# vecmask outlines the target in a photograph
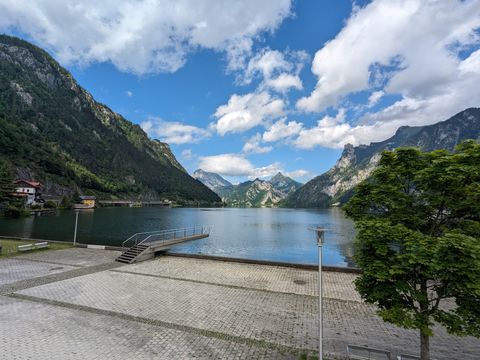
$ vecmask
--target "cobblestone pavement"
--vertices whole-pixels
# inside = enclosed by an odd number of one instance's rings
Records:
[[[312,349],[316,346],[315,337],[316,328],[315,313],[315,297],[241,289],[205,284],[107,271],[53,283],[20,291],[19,294],[76,304],[175,324],[183,324],[196,328],[242,337],[262,340],[295,348],[305,348]]]
[[[93,273],[116,268],[122,265],[116,262],[87,267],[76,267],[72,270],[66,269],[60,269],[56,272],[50,273],[44,276],[38,275],[29,277],[23,280],[18,281],[3,285],[0,285],[0,295],[7,295],[21,290],[55,282],[85,275]]]
[[[301,352],[314,353],[318,342],[317,325],[316,272],[278,267],[166,256],[134,265],[107,264],[78,268],[62,273],[16,282],[10,291],[0,291],[9,297],[0,297],[0,341],[2,348],[15,349],[8,359],[55,359],[74,359],[119,358],[124,359],[147,358],[184,359],[201,358],[238,359],[297,359]],[[324,323],[325,351],[339,357],[344,357],[347,343],[389,350],[393,353],[417,353],[419,348],[418,332],[398,328],[383,322],[375,313],[375,308],[361,302],[353,287],[354,274],[325,272]],[[480,340],[469,337],[462,338],[450,336],[440,327],[432,339],[432,359],[445,360],[461,359],[472,360],[479,358]],[[8,331],[4,324],[15,324],[14,331]],[[29,339],[29,347],[19,339]]]
[[[272,349],[220,339],[195,333],[123,319],[118,317],[93,313],[67,308],[0,296],[0,342],[1,346],[0,359],[5,360],[23,359],[48,360],[99,359],[249,359],[293,359],[290,355]]]
[[[48,275],[75,269],[75,267],[66,265],[61,265],[49,263],[44,263],[22,260],[15,256],[14,258],[6,259],[0,261],[0,286],[24,280]]]
[[[35,252],[18,256],[15,258],[20,259],[25,259],[35,261],[77,266],[94,266],[113,262],[121,253],[120,251],[107,251],[95,249],[83,248],[69,248],[65,249],[50,251]]]
[[[199,259],[188,259],[188,266],[185,266],[186,258],[172,257],[166,256],[158,258],[153,261],[144,262],[124,267],[119,270],[136,273],[160,276],[242,287],[252,289],[258,289],[271,291],[304,295],[316,296],[318,281],[317,272],[283,267],[228,262]],[[354,288],[353,281],[357,275],[338,272],[325,272],[323,277],[324,289],[324,297],[346,300],[361,301],[359,296]]]

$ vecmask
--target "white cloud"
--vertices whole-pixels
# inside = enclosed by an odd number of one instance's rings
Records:
[[[379,91],[375,91],[369,96],[368,101],[368,107],[372,107],[376,105],[381,98],[383,97],[384,93],[385,92],[381,90]]]
[[[190,160],[196,156],[192,151],[191,149],[186,149],[181,152],[181,157],[185,160]]]
[[[286,138],[290,137],[299,133],[303,129],[303,124],[299,122],[294,121],[290,121],[286,124],[286,119],[281,119],[272,125],[267,131],[263,133],[263,140],[267,142],[274,142]]]
[[[133,96],[133,92],[129,90],[128,89],[125,93],[128,97],[132,97]]]
[[[428,97],[448,93],[453,96],[462,89],[456,87],[452,88],[450,83],[456,80],[462,61],[456,54],[458,50],[474,42],[478,43],[478,35],[473,35],[473,30],[480,26],[480,2],[473,0],[460,1],[456,0],[430,1],[416,0],[377,0],[362,8],[356,8],[340,33],[316,53],[312,66],[312,72],[319,78],[316,87],[310,95],[301,99],[297,103],[298,108],[305,111],[322,111],[330,106],[336,106],[347,94],[369,89],[373,68],[401,63],[392,73],[384,89],[386,93],[397,93],[417,100]],[[385,74],[380,69],[380,76]]]
[[[304,51],[288,51],[282,52],[265,48],[249,60],[247,68],[244,74],[244,82],[250,83],[254,77],[259,75],[266,79],[270,79],[283,72],[293,72],[297,74],[301,71],[305,63],[309,58],[308,54]]]
[[[193,3],[187,0],[106,0],[101,2],[94,0],[51,0],[29,2],[27,7],[22,1],[4,1],[0,3],[0,30],[5,31],[15,30],[27,35],[43,47],[49,49],[64,64],[78,63],[85,64],[110,61],[121,70],[139,74],[175,71],[185,63],[187,55],[199,47],[226,52],[232,67],[241,65],[241,56],[250,52],[254,39],[264,32],[273,32],[291,12],[291,0],[268,0],[262,1],[250,0],[226,3],[220,0],[198,0]]]
[[[229,70],[236,73],[238,83],[245,85],[249,84],[256,78],[262,79],[255,91],[244,95],[233,94],[226,104],[218,107],[214,115],[218,120],[214,123],[210,124],[210,128],[222,136],[228,133],[240,133],[261,125],[266,126],[272,121],[284,115],[288,101],[284,97],[280,98],[280,94],[274,95],[270,94],[273,92],[285,94],[292,88],[303,89],[302,81],[298,75],[309,57],[305,51],[288,51],[282,52],[265,48],[252,57],[251,44],[247,43],[232,50],[237,56],[229,60]],[[264,152],[271,151],[270,147],[259,147],[259,142],[254,143],[250,140],[245,146],[244,152]]]
[[[288,172],[286,172],[285,175],[294,179],[300,178],[304,178],[308,176],[311,176],[311,172],[307,170],[301,169],[299,169],[294,171]]]
[[[260,134],[258,133],[253,136],[244,144],[243,148],[243,152],[246,153],[267,153],[273,150],[273,146],[262,146],[261,143],[262,138]]]
[[[264,78],[271,78],[275,72],[280,71],[289,71],[293,66],[290,62],[286,60],[284,54],[277,50],[263,49],[263,50],[250,59],[248,63],[247,68],[244,75],[244,83],[250,83],[255,76],[260,75]]]
[[[238,41],[230,43],[227,47],[227,72],[233,72],[241,70],[245,68],[247,60],[252,54],[253,40],[250,38],[244,38]]]
[[[273,175],[282,170],[279,163],[270,164],[270,165],[262,167],[256,167],[248,160],[244,156],[237,154],[221,154],[219,155],[200,157],[199,168],[209,172],[213,172],[225,176],[245,176],[249,178],[264,177],[268,177]]]
[[[248,177],[252,179],[255,178],[261,178],[270,177],[282,171],[282,168],[280,163],[276,162],[274,163],[264,167],[255,168],[253,172],[253,173]]]
[[[277,78],[269,79],[265,80],[265,86],[274,90],[278,92],[284,93],[293,88],[293,89],[302,90],[303,86],[302,82],[299,76],[285,73],[281,73]]]
[[[221,155],[208,156],[200,157],[199,169],[200,168],[208,172],[213,172],[221,175],[228,176],[247,176],[251,174],[254,170],[253,164],[242,156],[237,154],[219,154]]]
[[[356,140],[352,132],[352,126],[345,122],[345,113],[344,109],[341,109],[334,118],[327,115],[317,122],[317,126],[309,129],[303,129],[299,132],[299,136],[293,142],[297,148],[308,149],[318,146],[333,148],[339,148],[348,143],[352,143],[356,145]]]
[[[214,115],[218,119],[216,123],[211,123],[211,128],[222,136],[228,133],[238,133],[243,132],[262,124],[266,121],[274,119],[283,115],[285,103],[282,99],[272,97],[266,92],[252,93],[244,95],[232,95],[227,104],[218,107]]]
[[[250,58],[246,67],[237,69],[241,70],[237,75],[237,79],[242,85],[249,84],[256,78],[263,79],[258,89],[269,89],[281,93],[285,93],[292,88],[299,90],[304,88],[299,75],[309,57],[305,51],[288,51],[282,52],[265,48],[260,51],[254,56]]]
[[[176,144],[195,143],[209,136],[209,132],[203,129],[190,125],[186,125],[179,122],[171,122],[165,121],[159,118],[151,118],[139,124],[142,128],[150,137],[158,139],[169,144]]]

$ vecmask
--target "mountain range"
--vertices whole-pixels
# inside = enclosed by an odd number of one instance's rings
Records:
[[[378,163],[382,151],[404,146],[414,146],[426,151],[441,149],[453,150],[458,143],[467,139],[480,139],[480,108],[469,108],[444,121],[432,125],[412,127],[405,126],[398,129],[394,136],[384,141],[358,146],[346,145],[340,158],[332,168],[303,185],[279,173],[268,181],[257,179],[234,185],[216,174],[197,170],[192,178],[179,163],[166,143],[150,139],[140,126],[135,125],[96,100],[78,84],[69,72],[63,68],[45,51],[21,39],[0,34],[0,145],[0,157],[10,162],[14,167],[19,178],[40,180],[43,184],[43,193],[53,195],[70,194],[76,190],[93,194],[103,198],[133,198],[152,199],[167,198],[182,204],[211,205],[222,201],[230,206],[264,207],[279,206],[299,208],[326,207],[342,203],[349,198],[355,186],[370,175]]]
[[[107,198],[145,198],[150,199],[167,198],[181,203],[212,204],[221,200],[218,196],[200,182],[192,178],[178,162],[166,143],[150,139],[142,129],[95,100],[86,90],[79,86],[70,73],[62,67],[45,51],[21,39],[0,34],[0,144],[0,157],[8,160],[15,167],[18,177],[40,180],[44,186],[43,193],[55,195],[67,194],[75,190],[85,191]]]
[[[399,147],[417,147],[424,151],[431,151],[439,149],[453,150],[457,144],[467,139],[473,139],[480,140],[480,108],[469,108],[455,115],[449,119],[432,125],[412,127],[406,126],[400,127],[392,137],[384,141],[354,147],[350,144],[346,145],[340,158],[330,170],[316,177],[291,194],[280,205],[285,207],[302,208],[325,207],[342,204],[351,196],[353,188],[363,180],[368,178],[377,165],[383,150],[392,150]]]
[[[275,207],[291,193],[301,187],[302,184],[295,181],[279,172],[269,180],[256,179],[244,182],[237,185],[232,184],[217,174],[198,169],[193,173],[193,177],[202,182],[207,186],[218,194],[226,205],[232,207]]]

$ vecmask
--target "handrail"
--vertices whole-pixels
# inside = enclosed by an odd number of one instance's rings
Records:
[[[127,247],[136,246],[142,244],[146,242],[151,242],[151,239],[159,236],[166,237],[166,235],[170,235],[173,234],[173,237],[166,238],[157,240],[157,241],[161,240],[165,241],[174,240],[177,238],[176,233],[183,233],[183,237],[187,237],[187,232],[189,236],[204,235],[209,234],[211,230],[211,226],[199,225],[198,226],[170,229],[160,230],[156,231],[135,233],[126,240],[122,242],[122,250],[127,246],[129,242],[134,242],[133,244]]]

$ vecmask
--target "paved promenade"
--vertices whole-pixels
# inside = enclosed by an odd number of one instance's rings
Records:
[[[298,359],[303,354],[315,355],[318,340],[317,327],[316,272],[289,268],[165,256],[134,265],[123,265],[113,262],[118,252],[88,249],[65,249],[31,254],[0,261],[0,359]],[[346,343],[375,347],[398,353],[416,353],[419,346],[417,332],[398,328],[383,322],[375,313],[375,308],[361,302],[353,287],[354,274],[327,272],[324,277],[325,349],[332,358],[344,359]],[[432,341],[432,359],[477,359],[480,352],[480,340],[469,337],[461,338],[447,335],[440,327]]]

